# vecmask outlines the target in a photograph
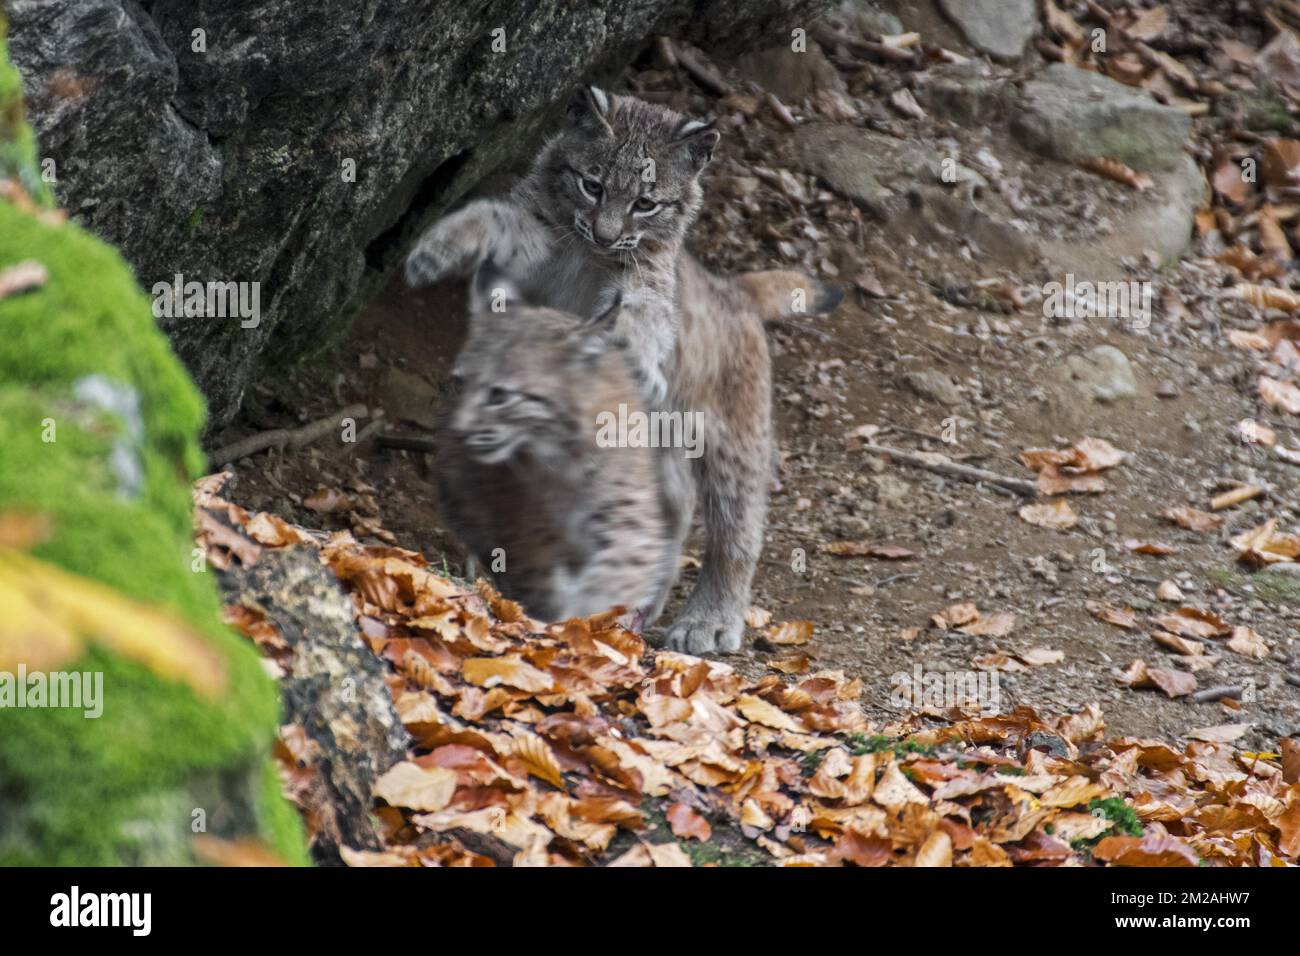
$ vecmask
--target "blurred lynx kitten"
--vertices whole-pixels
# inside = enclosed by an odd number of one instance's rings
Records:
[[[611,287],[623,290],[624,303],[616,322],[647,406],[697,414],[704,423],[701,457],[690,461],[677,449],[660,449],[657,457],[668,532],[679,552],[691,525],[697,486],[702,498],[707,546],[699,581],[667,635],[667,646],[697,654],[739,650],[751,583],[761,549],[771,462],[770,362],[762,319],[802,311],[829,311],[838,301],[837,294],[794,272],[767,272],[727,279],[710,274],[685,251],[682,243],[703,202],[699,178],[720,138],[713,126],[657,105],[587,87],[570,99],[567,126],[548,143],[507,200],[477,200],[431,227],[408,258],[405,275],[413,286],[468,273],[490,258],[518,282],[527,300],[583,315],[595,314]]]
[[[473,284],[468,340],[455,362],[453,375],[460,380],[460,393],[439,438],[438,472],[445,515],[454,532],[506,596],[520,601],[530,614],[549,621],[591,615],[621,604],[629,610],[638,629],[658,616],[676,577],[677,556],[663,516],[652,449],[648,447],[600,447],[598,421],[610,410],[641,407],[624,350],[610,335],[619,305],[588,322],[566,313],[524,305],[510,281],[485,265]]]

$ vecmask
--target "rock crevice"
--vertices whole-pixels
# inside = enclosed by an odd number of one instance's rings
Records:
[[[729,0],[703,5],[667,0],[519,4],[513,0],[471,4],[449,0],[378,0],[360,7],[321,0],[231,0],[215,6],[190,0],[10,0],[11,52],[21,74],[42,157],[55,160],[57,198],[79,221],[120,248],[146,288],[182,273],[187,280],[260,283],[261,313],[255,325],[225,318],[165,319],[163,329],[207,398],[213,427],[230,421],[259,362],[291,360],[332,337],[384,279],[413,233],[489,174],[515,160],[540,129],[540,112],[584,76],[618,68],[652,34],[672,31],[723,48],[771,47],[826,6],[821,0]]]

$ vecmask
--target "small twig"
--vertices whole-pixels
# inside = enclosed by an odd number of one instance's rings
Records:
[[[1191,700],[1198,702],[1217,701],[1225,698],[1240,699],[1243,693],[1243,687],[1235,685],[1218,685],[1199,690],[1191,695]]]
[[[824,47],[831,47],[838,44],[859,55],[867,55],[894,63],[914,63],[917,57],[911,48],[895,48],[872,39],[859,38],[822,24],[814,24],[812,30],[814,39]]]
[[[799,123],[786,105],[773,93],[769,91],[764,94],[764,100],[777,120],[788,129],[794,130]]]
[[[678,64],[703,87],[721,98],[729,95],[731,89],[719,72],[708,62],[682,46],[670,43],[670,48]]]
[[[915,579],[920,577],[920,572],[909,572],[891,575],[873,584],[874,588],[881,588],[889,584],[899,580],[910,579]]]
[[[373,436],[377,436],[388,423],[383,417],[383,410],[376,410],[374,418],[363,428],[357,434],[355,440],[348,450],[348,454],[354,454],[358,448]]]
[[[863,444],[865,450],[888,456],[906,464],[943,476],[973,483],[985,483],[1002,490],[1032,499],[1038,497],[1038,488],[1034,482],[1010,477],[981,468],[956,463],[944,455],[937,453],[912,452],[874,444]]]
[[[46,283],[49,277],[46,268],[40,263],[34,260],[26,260],[4,269],[0,269],[0,299],[38,288]]]
[[[679,65],[672,42],[667,36],[660,35],[655,38],[655,50],[659,65],[662,69],[673,70]]]
[[[367,417],[367,407],[362,404],[353,404],[329,416],[295,429],[273,429],[252,435],[211,452],[207,458],[214,467],[226,464],[270,448],[295,450],[320,439],[337,428],[342,419]]]
[[[433,453],[438,449],[434,440],[430,439],[381,434],[376,437],[376,441],[379,447],[427,453]]]

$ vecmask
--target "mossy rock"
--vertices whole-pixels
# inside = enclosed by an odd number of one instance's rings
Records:
[[[37,288],[0,299],[0,511],[43,515],[52,530],[29,554],[184,621],[224,666],[224,690],[213,698],[95,643],[93,632],[82,659],[59,665],[58,670],[103,673],[103,712],[97,719],[73,709],[0,707],[0,864],[183,864],[195,862],[194,823],[201,818],[209,835],[229,839],[256,839],[290,863],[306,862],[300,820],[281,795],[269,754],[280,714],[275,685],[263,672],[255,648],[223,625],[213,574],[194,562],[189,485],[204,463],[196,440],[205,415],[201,399],[153,321],[150,304],[117,252],[75,226],[0,198],[0,270],[31,259],[45,267],[49,278]],[[49,201],[36,175],[34,147],[21,115],[16,74],[6,60],[0,18],[0,179],[16,179],[41,206]]]

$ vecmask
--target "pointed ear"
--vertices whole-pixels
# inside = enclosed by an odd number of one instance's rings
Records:
[[[698,172],[709,162],[720,139],[720,134],[712,122],[707,122],[691,119],[687,119],[678,126],[674,134],[673,143],[682,147],[686,150],[694,169]]]
[[[591,132],[613,134],[610,118],[612,107],[609,95],[598,87],[592,86],[580,86],[572,92],[566,108],[566,114],[570,124],[575,127],[585,129]]]
[[[522,298],[513,280],[490,259],[481,264],[476,272],[470,287],[470,314],[480,314],[488,312],[505,312]]]

